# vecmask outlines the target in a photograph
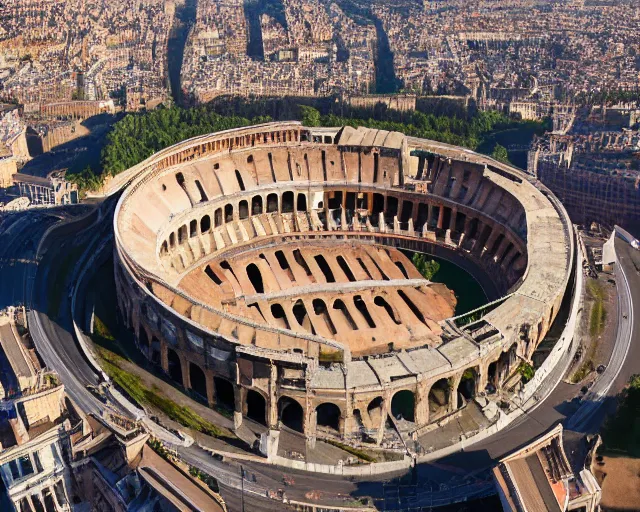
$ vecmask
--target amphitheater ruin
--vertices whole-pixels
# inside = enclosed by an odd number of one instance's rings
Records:
[[[294,122],[268,124],[197,137],[162,151],[126,173],[129,184],[119,200],[115,216],[115,272],[119,306],[143,354],[181,385],[212,405],[232,410],[237,428],[248,418],[265,426],[272,442],[283,428],[301,432],[309,443],[326,437],[349,443],[405,447],[426,440],[432,428],[471,404],[478,394],[489,396],[518,383],[517,365],[530,360],[558,313],[570,279],[574,247],[570,222],[563,208],[544,187],[520,171],[471,151],[392,132],[361,128],[308,128]],[[475,277],[490,301],[486,307],[455,317],[456,296],[443,284],[431,283],[417,271],[406,251],[429,254],[451,262]]]

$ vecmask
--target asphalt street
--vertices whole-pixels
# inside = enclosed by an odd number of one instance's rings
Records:
[[[350,480],[339,477],[292,471],[287,471],[294,479],[294,485],[283,486],[283,469],[253,461],[243,464],[252,480],[243,483],[240,478],[240,464],[232,461],[218,461],[196,446],[177,448],[178,453],[185,461],[209,471],[220,480],[222,493],[231,510],[240,510],[241,501],[239,490],[245,488],[245,510],[273,510],[274,502],[266,498],[266,491],[284,488],[292,499],[304,499],[309,491],[326,490],[334,500],[341,496],[372,496],[383,509],[394,510],[402,506],[438,504],[486,494],[489,488],[488,469],[501,457],[526,443],[568,417],[577,408],[574,398],[579,389],[561,382],[537,408],[497,434],[458,453],[421,466],[394,481],[390,475],[367,481]],[[82,354],[73,333],[68,295],[64,292],[59,316],[55,320],[48,315],[47,299],[51,273],[74,244],[90,244],[102,231],[91,224],[96,218],[65,224],[51,232],[44,243],[39,244],[41,236],[56,219],[36,223],[32,229],[25,230],[26,224],[19,224],[10,231],[0,232],[3,239],[12,242],[0,244],[0,262],[24,261],[24,268],[14,273],[5,263],[0,266],[2,299],[6,304],[25,302],[30,305],[29,321],[33,339],[40,354],[47,366],[58,371],[72,399],[88,412],[98,413],[105,406],[86,389],[87,384],[97,384],[98,378]],[[611,363],[591,390],[599,396],[612,397],[623,387],[631,374],[639,371],[640,349],[638,315],[633,315],[633,304],[640,304],[640,256],[629,245],[616,239],[616,250],[620,249],[621,270],[625,273],[618,276],[618,284],[626,276],[629,282],[629,294],[619,310],[628,309],[627,321],[632,333],[625,349],[625,322],[621,323]],[[39,245],[42,257],[37,268],[34,262]],[[105,215],[101,223],[110,223],[109,216]]]

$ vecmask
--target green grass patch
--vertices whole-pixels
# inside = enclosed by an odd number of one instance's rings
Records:
[[[587,285],[588,292],[594,301],[591,309],[589,331],[591,336],[595,338],[603,332],[605,324],[607,312],[604,302],[606,297],[606,294],[601,284],[596,281],[589,281]]]
[[[98,351],[103,369],[115,383],[140,404],[149,406],[160,411],[172,420],[183,426],[210,436],[222,439],[226,438],[230,439],[235,438],[234,434],[213,424],[188,408],[180,405],[162,395],[157,387],[150,389],[143,384],[139,376],[130,373],[122,369],[123,358],[99,346]]]
[[[365,452],[361,450],[339,442],[329,439],[324,441],[350,454],[355,456],[364,461],[370,463],[376,463],[378,460]]]
[[[600,283],[594,280],[587,281],[587,291],[589,296],[593,301],[589,319],[589,333],[591,338],[587,354],[585,356],[583,362],[576,372],[571,376],[570,381],[575,384],[580,382],[591,372],[595,369],[595,365],[594,361],[598,345],[598,338],[602,333],[604,329],[606,320],[606,308],[604,303],[607,296],[605,291]]]

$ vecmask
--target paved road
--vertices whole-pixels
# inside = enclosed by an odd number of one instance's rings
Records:
[[[455,454],[432,463],[420,465],[414,472],[395,482],[403,485],[382,486],[380,481],[389,480],[389,475],[376,481],[352,481],[338,477],[291,471],[296,484],[285,489],[292,498],[302,499],[308,491],[322,489],[338,494],[368,495],[383,501],[385,510],[393,510],[401,506],[436,503],[441,499],[451,500],[474,489],[479,497],[488,489],[487,470],[496,459],[517,448],[562,421],[575,410],[573,399],[577,391],[576,387],[561,383],[551,393],[535,410],[497,434],[480,443],[470,446],[463,453]],[[77,226],[70,225],[54,232],[50,241],[50,247],[58,247],[56,255],[52,249],[45,255],[37,272],[31,275],[34,281],[31,321],[32,333],[38,349],[47,364],[58,371],[72,398],[86,411],[100,410],[103,405],[86,390],[86,384],[97,382],[97,378],[81,353],[70,328],[70,318],[65,317],[69,306],[66,294],[60,309],[65,312],[60,321],[54,321],[46,315],[46,301],[49,272],[71,246],[68,241],[74,240],[86,243],[96,230],[77,234]],[[238,463],[217,461],[197,447],[179,447],[180,457],[211,472],[220,478],[222,493],[232,510],[239,510],[241,482]],[[282,470],[273,466],[252,462],[244,465],[248,471],[256,476],[257,483],[245,483],[248,498],[245,502],[247,510],[273,510],[274,502],[263,498],[266,490],[282,488]],[[604,382],[611,376],[605,372],[593,390],[602,390],[604,395],[611,396],[621,388],[634,370],[629,359],[640,361],[640,341],[636,340],[640,333],[637,316],[629,317],[629,326],[633,322],[634,332],[628,355],[611,386]],[[630,282],[631,296],[626,298],[640,305],[640,277],[634,265],[640,266],[639,255],[622,242],[621,266]],[[9,257],[34,256],[26,238],[10,252]],[[611,360],[620,361],[624,351],[618,344]],[[40,227],[29,239],[33,242],[47,228]],[[11,285],[18,289],[23,286],[18,275]]]
[[[637,337],[640,320],[634,310],[630,282],[634,279],[637,286],[639,280],[638,273],[633,264],[632,256],[636,256],[637,251],[620,238],[615,238],[615,247],[619,263],[616,267],[616,286],[618,298],[616,339],[612,355],[605,370],[585,396],[581,407],[570,419],[567,423],[568,428],[579,431],[589,430],[590,426],[596,426],[603,414],[597,414],[610,396],[614,396],[620,390],[615,386],[618,376],[622,373],[626,383],[628,377],[627,372],[622,372],[632,345],[632,341],[635,331]]]

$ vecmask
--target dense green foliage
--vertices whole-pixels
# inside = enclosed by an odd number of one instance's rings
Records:
[[[402,132],[409,136],[434,140],[455,145],[467,147],[474,150],[493,132],[497,130],[505,130],[517,127],[530,125],[541,132],[545,130],[543,123],[525,122],[514,120],[496,111],[480,112],[465,118],[460,117],[438,116],[417,111],[405,115],[405,120],[401,122],[385,120],[344,117],[332,114],[320,115],[319,111],[311,107],[300,105],[301,120],[310,126],[322,126],[326,127],[339,126],[365,127]]]
[[[103,151],[102,158],[104,173],[115,175],[133,166],[149,157],[160,150],[187,139],[209,133],[265,122],[271,119],[266,117],[261,117],[250,119],[234,116],[222,116],[204,107],[189,109],[184,109],[178,107],[162,108],[141,114],[129,114],[117,123],[108,136],[108,144]]]
[[[102,153],[103,174],[115,175],[137,164],[160,150],[187,139],[209,133],[270,121],[271,117],[259,115],[250,118],[232,114],[229,110],[224,110],[225,115],[218,113],[211,107],[201,107],[185,109],[174,106],[143,113],[129,114],[116,123],[107,137],[108,142]],[[436,115],[419,111],[398,113],[384,109],[372,112],[370,118],[340,116],[333,113],[323,114],[313,106],[295,105],[290,109],[291,115],[308,126],[360,126],[402,132],[410,136],[425,138],[476,149],[495,132],[525,127],[531,132],[541,132],[545,129],[542,123],[523,122],[511,119],[498,112],[478,112],[461,116]],[[73,181],[83,190],[96,190],[103,178],[88,168],[79,173],[68,176]],[[254,115],[260,109],[240,105],[239,111]]]
[[[507,149],[503,146],[499,144],[495,144],[494,148],[491,156],[496,160],[503,163],[508,164],[510,163],[509,160]]]
[[[428,260],[424,254],[420,253],[414,253],[412,260],[413,264],[424,278],[431,281],[440,268],[440,262],[433,260]]]
[[[528,382],[533,378],[535,374],[535,370],[533,366],[526,361],[522,361],[517,368],[517,372],[521,374],[522,378],[522,382],[526,384]]]
[[[617,410],[614,416],[610,417],[606,423],[602,433],[605,451],[611,450],[622,451],[633,457],[640,457],[640,375],[635,374],[630,380],[629,385],[618,397],[619,401]]]

